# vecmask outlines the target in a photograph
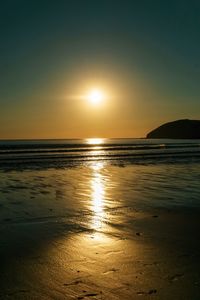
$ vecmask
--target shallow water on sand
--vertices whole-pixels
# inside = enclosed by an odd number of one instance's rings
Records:
[[[130,160],[119,159],[113,163],[113,161],[99,158],[61,166],[48,167],[39,160],[39,164],[10,163],[6,165],[1,164],[0,179],[0,263],[1,267],[0,282],[0,299],[147,299],[155,296],[159,299],[199,299],[200,283],[199,268],[200,256],[199,234],[200,184],[200,164],[197,157],[184,156],[180,160],[173,157],[158,161],[150,161],[143,163]]]
[[[104,162],[92,162],[90,165],[66,169],[32,170],[0,172],[0,199],[1,211],[0,218],[1,222],[9,219],[9,222],[20,222],[26,220],[43,219],[64,218],[75,217],[86,224],[94,224],[112,223],[112,220],[118,222],[117,213],[122,220],[127,218],[127,210],[149,210],[149,208],[200,207],[200,202],[199,198],[200,192],[200,165],[196,164],[181,164],[175,165],[165,164],[144,166],[140,165],[129,165],[125,167],[121,167],[109,165]]]

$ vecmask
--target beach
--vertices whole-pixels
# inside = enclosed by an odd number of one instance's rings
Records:
[[[200,0],[193,1],[75,0],[42,1],[38,0],[1,0],[0,19],[1,40],[0,51],[0,268],[0,300],[200,300],[200,62]]]
[[[0,173],[0,232],[1,236],[0,253],[1,276],[0,285],[0,299],[178,299],[199,299],[200,285],[200,267],[199,216],[200,209],[199,200],[199,183],[200,165],[197,159],[170,161],[141,164],[123,160],[121,156],[117,161],[95,159],[69,166],[56,166],[48,167],[34,164],[21,165],[9,162],[8,168],[2,165]]]
[[[13,225],[5,225],[1,233],[1,238],[4,242],[1,246],[1,299],[147,299],[172,299],[199,299],[199,240],[195,232],[199,232],[197,227],[199,223],[198,216],[194,214],[190,215],[177,213],[160,213],[158,217],[154,217],[150,214],[134,217],[132,228],[128,233],[124,230],[117,230],[106,234],[88,230],[84,228],[75,228],[64,223],[45,223]]]

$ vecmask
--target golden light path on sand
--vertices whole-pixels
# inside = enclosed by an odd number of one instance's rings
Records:
[[[103,162],[94,162],[91,166],[92,174],[91,183],[90,181],[91,189],[91,195],[92,207],[91,205],[94,215],[92,225],[93,229],[98,229],[102,227],[102,220],[105,215],[104,209],[105,201],[105,182],[101,173],[101,169],[103,168],[104,164]]]

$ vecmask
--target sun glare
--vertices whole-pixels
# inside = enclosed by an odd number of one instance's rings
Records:
[[[102,91],[95,89],[91,91],[90,92],[88,95],[88,99],[91,104],[96,105],[100,104],[104,99],[105,98],[102,92]]]
[[[104,140],[103,138],[88,138],[87,140],[86,138],[86,143],[90,145],[99,145],[103,144]]]

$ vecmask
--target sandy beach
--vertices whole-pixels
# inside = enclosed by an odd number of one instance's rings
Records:
[[[198,299],[200,287],[199,262],[200,245],[199,240],[199,212],[191,213],[176,212],[152,211],[146,214],[132,212],[133,217],[131,224],[116,226],[113,231],[110,227],[106,233],[96,230],[90,230],[84,226],[76,226],[60,220],[46,221],[42,220],[37,222],[17,224],[4,224],[1,228],[1,246],[0,250],[1,270],[1,299],[147,299]]]
[[[58,170],[24,171],[17,171],[1,172],[0,176],[1,184],[1,196],[0,233],[1,237],[0,252],[1,277],[0,284],[0,299],[7,299],[178,299],[199,299],[200,285],[200,276],[199,207],[186,208],[183,204],[169,207],[146,204],[156,195],[161,198],[162,193],[161,186],[154,186],[156,172],[166,185],[163,189],[163,197],[169,197],[169,191],[166,187],[172,174],[157,166],[131,166],[123,168],[113,166],[107,167],[101,164],[96,164],[91,167]],[[171,184],[170,191],[174,190],[174,201],[178,194],[176,187]],[[150,174],[154,174],[154,179],[150,181]],[[144,182],[150,186],[145,190]],[[195,181],[193,180],[193,191],[195,191]],[[187,169],[181,178],[187,175]],[[137,183],[131,188],[132,182]],[[196,198],[194,193],[191,197]]]

